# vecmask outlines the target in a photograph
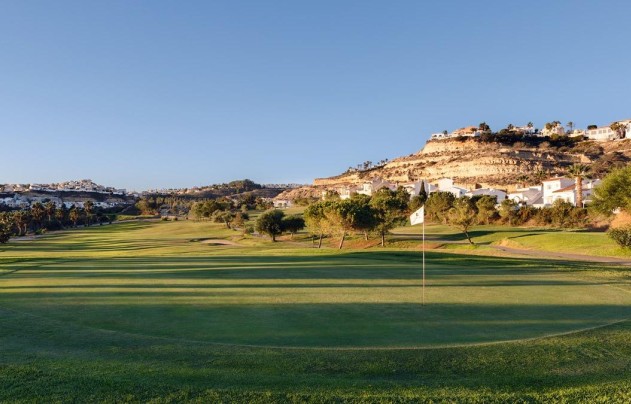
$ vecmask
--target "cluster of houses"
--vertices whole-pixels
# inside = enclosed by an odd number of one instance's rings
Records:
[[[6,193],[43,192],[89,192],[119,195],[126,195],[126,189],[118,189],[111,187],[106,187],[95,183],[89,179],[83,179],[83,180],[60,182],[62,183],[42,184],[8,184],[0,185],[0,192]]]
[[[48,184],[8,184],[0,185],[0,204],[10,208],[27,208],[38,202],[41,203],[53,202],[58,206],[64,206],[71,209],[72,206],[83,207],[85,198],[78,194],[85,192],[103,194],[119,197],[107,202],[101,201],[93,201],[94,206],[102,208],[109,208],[127,204],[124,197],[128,195],[125,189],[118,189],[111,187],[106,187],[95,183],[89,179]],[[58,196],[60,192],[65,192],[63,198]]]
[[[63,206],[67,208],[70,208],[74,206],[83,208],[85,201],[80,200],[64,199],[53,196],[29,196],[18,194],[14,194],[14,195],[2,198],[0,196],[0,205],[4,205],[10,208],[15,208],[22,209],[31,207],[34,204],[39,202],[43,204],[48,202],[52,202],[59,207]],[[127,202],[121,201],[109,202],[93,201],[93,206],[103,208],[110,208],[127,204]]]
[[[211,190],[220,189],[219,185],[212,185],[208,186],[194,186],[190,188],[173,188],[151,189],[143,192],[142,195],[188,195],[195,194]],[[299,188],[305,186],[305,184],[289,183],[285,184],[261,184],[261,188],[272,189],[290,189]]]
[[[582,136],[589,140],[600,141],[608,141],[627,138],[631,138],[631,119],[628,119],[615,122],[607,126],[601,126],[591,125],[586,129],[572,129],[566,132],[564,127],[558,122],[548,125],[543,129],[536,128],[531,123],[527,125],[519,127],[511,127],[510,132],[530,136],[535,136],[546,137],[554,135]],[[484,132],[488,133],[479,126],[467,126],[469,127],[460,128],[449,133],[445,131],[441,133],[435,133],[431,135],[431,139],[435,140],[462,137],[476,137],[481,136]],[[618,131],[612,129],[612,124],[619,124],[620,128]]]
[[[374,178],[358,186],[341,186],[334,189],[341,199],[349,199],[354,194],[362,194],[370,196],[378,190],[385,187],[392,190],[396,190],[401,186],[413,197],[419,195],[423,186],[427,195],[436,192],[450,192],[457,198],[465,196],[471,197],[485,195],[495,197],[498,204],[507,199],[511,199],[521,206],[531,206],[539,208],[550,206],[557,200],[562,200],[576,205],[578,199],[576,195],[576,184],[574,179],[562,177],[556,177],[544,181],[539,185],[522,188],[518,188],[515,192],[508,193],[503,190],[491,188],[480,188],[471,190],[455,186],[453,179],[447,178],[440,179],[434,183],[426,181],[418,181],[406,183],[392,183],[378,178]],[[594,188],[599,184],[601,180],[590,180],[584,179],[582,183],[583,205],[590,204]],[[275,199],[273,203],[275,208],[286,208],[292,206],[292,201],[287,199]],[[323,191],[322,196],[324,199],[329,191]]]

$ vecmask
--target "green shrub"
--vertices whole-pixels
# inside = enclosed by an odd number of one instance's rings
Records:
[[[627,225],[627,226],[609,229],[607,233],[609,237],[622,247],[625,248],[631,248],[631,225]]]

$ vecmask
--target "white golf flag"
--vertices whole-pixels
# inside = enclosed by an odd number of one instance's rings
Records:
[[[412,225],[420,224],[424,223],[424,206],[422,206],[422,207],[413,213],[410,217],[411,226]]]

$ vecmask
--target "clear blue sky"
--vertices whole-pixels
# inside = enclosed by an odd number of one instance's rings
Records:
[[[493,129],[532,122],[541,127],[548,120],[573,121],[580,127],[631,117],[631,55],[629,51],[631,2],[625,1],[210,1],[0,1],[0,131],[2,149],[0,183],[51,182],[88,177],[102,184],[141,190],[156,187],[184,187],[247,178],[260,182],[310,182],[314,177],[334,175],[357,163],[410,154],[420,149],[431,133],[486,121]]]

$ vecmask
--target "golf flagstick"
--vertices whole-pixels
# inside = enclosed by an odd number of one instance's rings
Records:
[[[424,210],[424,206],[423,206],[413,213],[410,218],[411,225],[422,224],[423,225],[422,230],[422,306],[425,302],[425,233]]]
[[[423,219],[422,231],[423,235],[422,236],[422,305],[426,304],[425,303],[425,224]]]

